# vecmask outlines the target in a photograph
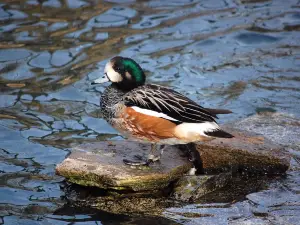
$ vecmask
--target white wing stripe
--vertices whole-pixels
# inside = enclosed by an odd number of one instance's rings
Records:
[[[131,108],[135,110],[137,112],[147,115],[151,116],[158,117],[173,121],[179,121],[163,113],[161,113],[151,110],[140,108],[136,106],[132,106]]]
[[[136,105],[131,102],[138,104],[142,109],[152,111],[151,108],[157,111],[155,115],[158,117],[167,118],[174,121],[182,121],[198,122],[202,123],[206,121],[210,121],[213,122],[215,116],[205,109],[196,103],[177,92],[157,86],[153,85],[148,86],[144,86],[146,87],[133,90],[129,95],[124,95],[124,101],[130,103],[128,104],[132,106]],[[169,113],[176,118],[168,116]]]

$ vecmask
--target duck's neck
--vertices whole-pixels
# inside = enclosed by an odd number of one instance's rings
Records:
[[[111,107],[118,103],[127,92],[118,88],[115,84],[111,84],[113,85],[108,86],[105,90],[101,96],[101,100],[100,104],[101,110],[103,114],[104,117],[108,117],[111,112]]]
[[[112,84],[114,87],[124,92],[128,92],[142,85],[143,84],[139,84],[135,82],[133,82],[130,80],[124,79],[123,81],[118,83]]]

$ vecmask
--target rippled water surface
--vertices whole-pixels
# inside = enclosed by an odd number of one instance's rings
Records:
[[[98,116],[99,96],[104,87],[91,87],[90,82],[102,73],[104,65],[111,56],[120,55],[134,58],[145,69],[148,81],[172,87],[207,107],[221,107],[231,109],[235,114],[221,117],[220,123],[239,120],[264,111],[280,113],[276,123],[270,124],[268,117],[256,122],[258,126],[250,127],[275,141],[288,146],[293,158],[286,178],[272,183],[267,189],[249,194],[238,202],[218,201],[168,209],[157,222],[164,224],[182,223],[188,224],[297,224],[300,219],[299,139],[300,93],[300,0],[273,1],[253,0],[185,0],[159,1],[109,0],[105,1],[61,0],[39,0],[16,1],[3,0],[0,4],[0,200],[0,223],[11,224],[152,224],[153,218],[143,218],[108,214],[100,211],[68,208],[63,191],[63,178],[55,175],[55,165],[63,160],[69,152],[70,144],[121,137]]]

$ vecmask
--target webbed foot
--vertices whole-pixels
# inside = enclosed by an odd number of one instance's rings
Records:
[[[161,157],[161,155],[156,156],[152,154],[149,154],[148,159],[148,161],[153,162],[159,161]]]
[[[125,159],[123,159],[123,161],[125,165],[134,166],[149,166],[149,164],[148,160],[146,161],[136,161]]]
[[[131,166],[148,166],[153,163],[160,160],[161,157],[165,148],[165,147],[163,144],[160,148],[161,151],[159,155],[155,155],[156,150],[156,146],[157,145],[153,144],[151,146],[151,151],[149,155],[148,156],[147,160],[143,160],[143,157],[140,155],[134,155],[134,158],[138,159],[136,160],[138,161],[133,160],[123,159],[124,164]]]
[[[131,166],[148,166],[153,163],[159,160],[161,158],[158,156],[154,157],[156,156],[150,154],[147,159],[148,160],[143,160],[143,157],[140,155],[134,155],[134,158],[138,160],[133,160],[123,159],[124,164]]]

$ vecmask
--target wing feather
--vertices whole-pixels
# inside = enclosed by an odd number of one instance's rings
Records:
[[[183,95],[175,91],[159,85],[148,84],[133,90],[123,96],[123,100],[126,106],[134,106],[159,112],[164,114],[178,121],[178,123],[188,122],[192,123],[215,122],[216,115],[213,114],[193,101],[189,99]]]

